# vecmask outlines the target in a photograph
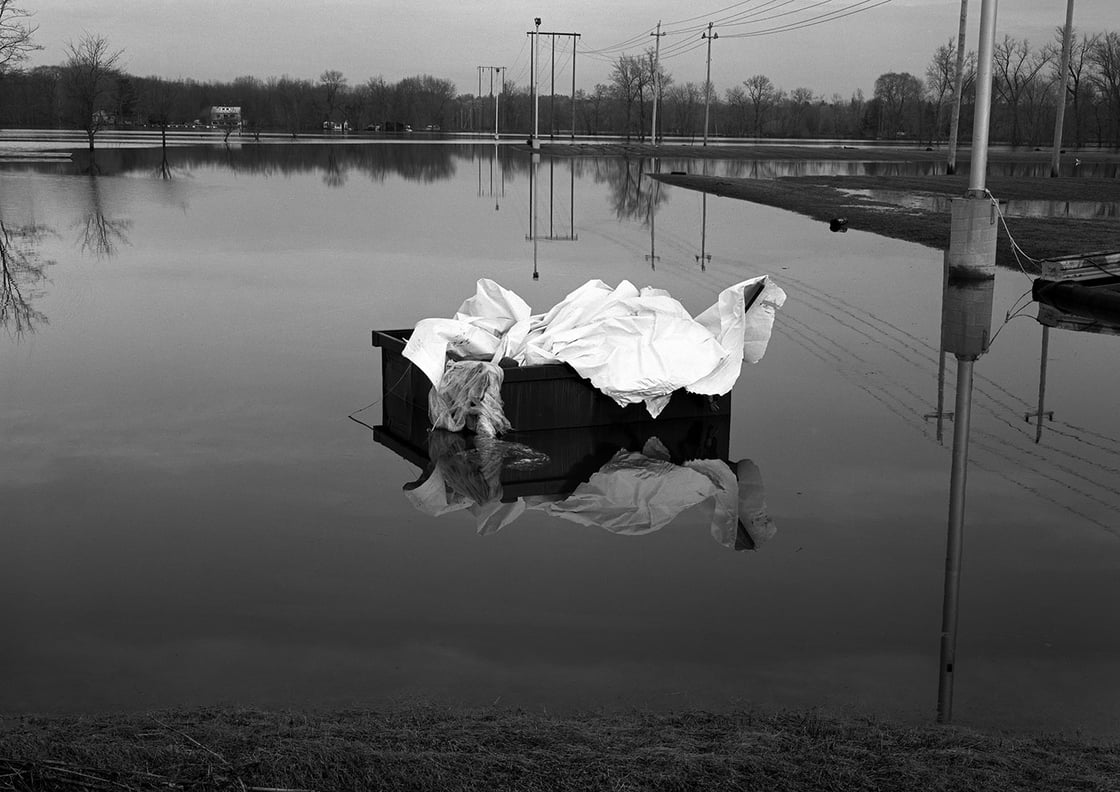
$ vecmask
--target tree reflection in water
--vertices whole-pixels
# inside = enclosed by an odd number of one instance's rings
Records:
[[[92,174],[89,177],[89,205],[83,220],[79,222],[80,231],[78,243],[83,254],[93,255],[98,260],[112,257],[120,243],[129,244],[127,232],[131,225],[131,221],[127,219],[113,219],[106,216],[102,194],[97,176]]]
[[[33,307],[32,302],[43,294],[42,286],[46,281],[45,268],[52,262],[42,260],[36,247],[50,230],[38,225],[10,227],[0,217],[0,325],[17,338],[28,332],[34,332],[37,325],[47,323],[47,317]]]

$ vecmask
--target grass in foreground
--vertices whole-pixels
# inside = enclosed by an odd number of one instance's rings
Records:
[[[1120,790],[1120,744],[1089,744],[1059,737],[1007,737],[947,727],[904,728],[867,720],[840,720],[813,713],[632,713],[553,717],[516,711],[461,711],[425,707],[388,712],[295,713],[237,709],[217,709],[90,717],[11,717],[0,720],[0,790],[342,790],[687,790]]]

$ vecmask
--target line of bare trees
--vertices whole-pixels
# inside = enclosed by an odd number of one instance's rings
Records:
[[[123,68],[123,50],[114,49],[104,37],[90,34],[68,44],[65,64],[22,70],[27,54],[36,49],[30,16],[7,0],[0,0],[0,127],[85,129],[92,149],[95,134],[105,125],[166,127],[203,121],[210,106],[240,106],[246,131],[282,131],[297,135],[345,124],[355,131],[389,122],[452,131],[493,130],[492,97],[459,94],[451,81],[423,73],[391,83],[378,76],[353,84],[339,70],[325,70],[318,79],[242,76],[226,83],[130,76]],[[935,51],[923,79],[906,72],[881,74],[869,99],[864,94],[820,96],[807,86],[784,90],[763,74],[755,74],[720,92],[711,87],[710,135],[742,137],[907,139],[932,143],[947,139],[956,65],[956,43],[951,39]],[[542,96],[540,129],[544,135],[607,134],[643,139],[652,134],[653,103],[658,102],[658,136],[702,136],[706,93],[704,82],[678,82],[656,63],[652,49],[637,55],[622,55],[614,62],[607,81],[571,95]],[[1040,47],[1007,36],[995,46],[991,140],[1016,145],[1049,145],[1060,84],[1061,31]],[[1120,146],[1120,32],[1074,35],[1067,77],[1066,145]],[[529,89],[508,81],[501,87],[499,128],[506,133],[530,132],[533,106]],[[974,100],[975,54],[967,53],[960,130],[969,130]]]

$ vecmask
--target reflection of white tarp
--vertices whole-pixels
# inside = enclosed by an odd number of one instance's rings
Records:
[[[523,365],[564,362],[621,405],[644,401],[651,416],[656,417],[668,402],[670,394],[681,387],[698,394],[721,395],[729,392],[739,375],[743,359],[755,364],[764,354],[777,310],[787,295],[764,275],[726,288],[711,307],[694,318],[665,291],[647,287],[640,290],[626,280],[613,289],[598,279],[586,282],[545,314],[532,315],[529,306],[517,295],[486,278],[478,281],[475,295],[464,302],[453,319],[425,319],[418,322],[403,352],[438,388],[448,356],[495,361],[508,357]],[[744,293],[761,283],[763,291],[747,310]]]
[[[433,516],[466,509],[474,515],[479,534],[495,533],[528,510],[543,511],[551,516],[621,534],[642,535],[662,529],[683,512],[694,507],[707,509],[711,536],[722,545],[734,549],[759,546],[775,534],[775,526],[767,514],[763,485],[757,466],[749,460],[739,461],[734,469],[719,459],[690,460],[679,466],[671,462],[665,447],[655,438],[651,438],[640,453],[621,450],[597,472],[567,497],[533,496],[502,504],[500,484],[486,482],[499,476],[501,464],[490,470],[466,467],[456,463],[454,456],[438,458],[428,479],[406,494],[416,509]],[[740,525],[749,541],[741,542]]]

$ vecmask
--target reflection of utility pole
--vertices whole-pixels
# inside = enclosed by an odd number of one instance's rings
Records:
[[[944,408],[944,402],[946,355],[946,304],[943,296],[939,354],[937,405],[936,412],[923,414],[924,419],[936,418],[936,439],[939,444],[943,444],[943,431],[945,419],[953,420],[954,412],[946,412]],[[948,281],[948,271],[946,267],[943,282],[943,295],[947,292]]]
[[[954,283],[963,297],[958,336],[946,335],[945,351],[956,354],[958,365],[943,606],[937,720],[943,724],[951,721],[964,519],[968,447],[974,362],[987,348],[990,329],[996,243],[996,214],[993,202],[985,187],[992,84],[992,72],[997,0],[982,0],[977,84],[969,185],[965,198],[952,200],[950,240],[945,258],[946,278],[945,300],[954,293]],[[947,309],[943,309],[943,316],[952,316]]]
[[[500,192],[495,192],[495,165],[501,166],[499,158],[499,148],[497,143],[495,143],[493,152],[489,159],[489,188],[488,192],[484,190],[483,186],[482,167],[482,158],[479,156],[478,175],[478,186],[477,195],[480,197],[491,197],[495,199],[495,211],[500,210],[499,197],[504,198],[504,168],[501,168],[501,183]]]
[[[534,267],[533,280],[539,279],[537,264],[538,242],[575,242],[579,240],[574,230],[574,168],[570,167],[570,201],[569,205],[570,217],[568,234],[557,234],[554,230],[554,162],[550,162],[549,207],[549,229],[547,235],[541,235],[539,221],[540,199],[538,193],[538,187],[540,180],[539,166],[540,155],[534,152],[532,167],[530,171],[530,187],[529,208],[530,216],[529,231],[525,240],[533,242]]]
[[[533,246],[533,265],[532,280],[539,280],[538,261],[538,254],[537,213],[538,209],[537,192],[537,185],[539,181],[539,170],[540,158],[539,154],[533,153],[530,174],[531,187],[530,194],[530,235]]]
[[[708,33],[702,33],[701,37],[707,39],[707,69],[705,89],[705,115],[704,126],[703,145],[707,146],[709,122],[709,115],[711,92],[710,68],[711,64],[711,40],[718,37],[718,33],[712,33],[713,22],[708,22]]]
[[[658,106],[660,102],[661,92],[661,83],[659,63],[659,59],[660,37],[668,34],[661,32],[661,20],[659,20],[657,26],[657,32],[649,34],[655,37],[654,72],[653,70],[654,88],[655,93],[653,103],[651,129],[651,142],[657,144],[657,126]]]
[[[1035,441],[1037,445],[1041,440],[1044,418],[1051,421],[1055,412],[1045,410],[1045,398],[1049,336],[1049,326],[1043,325],[1042,334],[1039,382],[1038,407],[1035,412],[1026,412],[1025,419],[1028,423],[1032,418],[1036,418],[1036,434]]]
[[[660,181],[654,180],[652,189],[649,194],[648,209],[647,213],[650,227],[650,253],[644,258],[651,263],[651,269],[656,269],[656,263],[661,257],[655,254],[655,223],[657,200],[659,193]],[[659,172],[660,160],[654,160],[654,173]]]
[[[706,263],[711,261],[711,254],[706,253],[706,209],[707,193],[702,191],[702,213],[701,236],[701,250],[700,254],[694,257],[699,264],[702,271],[706,271]]]

